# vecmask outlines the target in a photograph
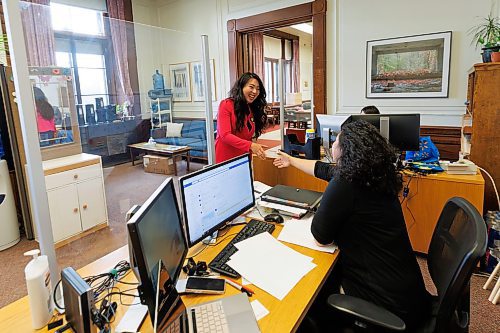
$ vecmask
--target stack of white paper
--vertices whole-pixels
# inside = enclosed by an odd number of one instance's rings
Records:
[[[281,212],[282,214],[286,214],[291,215],[295,217],[299,217],[302,216],[307,213],[307,210],[305,209],[294,207],[276,203],[268,202],[269,201],[260,200],[259,204],[264,207],[277,210]]]
[[[234,269],[253,284],[269,293],[281,301],[288,293],[300,280],[304,276],[316,266],[312,261],[312,258],[301,254],[291,249],[278,241],[268,233],[264,232],[235,244],[238,250],[230,259],[227,264]]]
[[[334,245],[323,246],[319,246],[316,242],[310,230],[311,230],[312,216],[303,220],[292,219],[284,223],[284,226],[278,237],[278,240],[290,243],[320,251],[325,252],[332,253],[338,248]]]

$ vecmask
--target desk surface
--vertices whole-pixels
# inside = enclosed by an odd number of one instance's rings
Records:
[[[258,322],[261,332],[290,332],[295,331],[312,303],[337,259],[337,253],[331,254],[316,251],[291,244],[283,243],[305,255],[313,257],[313,261],[317,266],[303,278],[299,282],[281,302],[255,286],[251,286],[255,292],[250,301],[257,299],[271,312]],[[25,297],[0,309],[0,331],[25,332],[34,331],[31,326],[31,318],[28,297]],[[128,259],[128,250],[125,246],[86,266],[78,271],[81,276],[93,275],[109,270],[122,259]],[[209,261],[227,244],[232,237],[229,237],[215,247],[208,247],[194,259]],[[224,296],[211,296],[185,295],[181,297],[187,306],[219,298]],[[116,326],[128,308],[120,305],[117,310],[117,315],[112,326]],[[153,331],[150,319],[146,318],[140,330],[142,333]],[[233,295],[239,291],[227,285],[225,296]],[[237,226],[230,229],[226,235],[236,234],[243,226]],[[124,281],[135,281],[135,276],[131,273],[124,277]],[[278,225],[273,234],[276,238],[283,226]],[[131,302],[131,297],[123,297],[123,302]],[[190,251],[196,254],[200,249],[195,247]],[[47,332],[46,327],[36,332]],[[118,301],[118,297],[114,297],[113,301]],[[123,286],[122,290],[127,289],[127,286]]]

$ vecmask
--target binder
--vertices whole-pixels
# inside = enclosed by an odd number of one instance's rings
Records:
[[[315,209],[319,203],[322,197],[323,193],[309,190],[301,189],[284,185],[277,185],[262,194],[261,199],[262,200],[294,207],[306,209],[311,211]]]

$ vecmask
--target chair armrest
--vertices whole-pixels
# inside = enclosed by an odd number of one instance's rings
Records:
[[[335,309],[348,314],[358,319],[359,321],[364,322],[391,330],[396,331],[404,331],[406,327],[405,323],[397,316],[383,308],[359,298],[347,295],[339,294],[329,295],[327,302],[327,304]]]

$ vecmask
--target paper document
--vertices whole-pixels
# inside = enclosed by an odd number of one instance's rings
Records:
[[[250,303],[254,312],[255,316],[257,321],[261,319],[266,316],[270,312],[257,300],[255,300]]]
[[[290,243],[309,248],[315,250],[330,253],[334,253],[337,248],[336,245],[321,246],[317,245],[317,244],[310,230],[311,230],[312,216],[308,218],[300,220],[294,219],[285,222],[284,226],[279,235],[277,239],[281,241]]]
[[[279,149],[281,149],[281,144],[280,146],[276,146],[271,148],[267,150],[265,150],[265,156],[269,158],[277,158],[278,156],[277,152],[278,152]]]
[[[294,207],[284,205],[265,201],[260,200],[259,203],[260,206],[268,208],[275,209],[279,211],[283,214],[289,215],[295,217],[300,217],[306,214],[307,210],[305,209]]]
[[[312,258],[304,255],[286,246],[278,241],[268,233],[264,232],[235,244],[239,251],[233,254],[227,264],[240,273],[243,277],[254,285],[267,292],[281,301],[300,280],[304,276],[316,266],[312,261]]]
[[[261,195],[265,192],[272,188],[272,187],[265,184],[259,181],[254,181],[253,184],[254,185],[255,199],[260,198]]]

